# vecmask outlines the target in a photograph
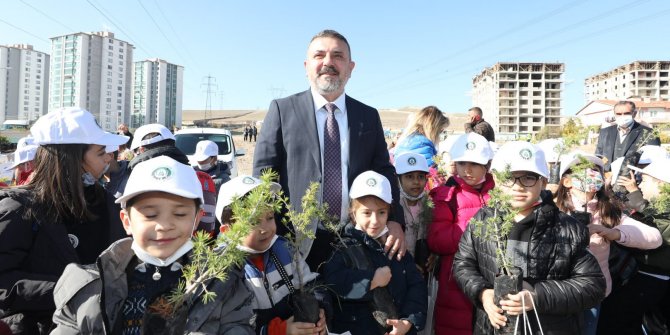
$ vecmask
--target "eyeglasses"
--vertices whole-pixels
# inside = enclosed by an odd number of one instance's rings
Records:
[[[539,179],[539,176],[533,175],[522,175],[524,176],[516,177],[512,177],[501,184],[506,187],[513,187],[514,184],[518,182],[521,186],[526,187],[532,187],[536,185]]]

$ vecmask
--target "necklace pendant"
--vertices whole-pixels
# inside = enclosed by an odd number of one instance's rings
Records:
[[[158,267],[156,267],[156,272],[152,275],[152,279],[155,281],[159,281],[161,278],[162,277],[159,271]]]

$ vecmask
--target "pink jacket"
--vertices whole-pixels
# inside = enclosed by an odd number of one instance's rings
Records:
[[[616,242],[623,246],[645,250],[658,248],[663,241],[659,230],[631,218],[624,214],[621,219],[621,223],[615,227],[621,234],[621,239]],[[589,250],[597,259],[606,281],[606,296],[610,294],[612,287],[612,283],[609,266],[610,241],[595,233],[590,236]],[[597,200],[595,197],[587,203],[587,211],[592,214],[591,224],[596,225],[602,225],[600,215],[596,212]],[[573,203],[577,207],[579,201],[573,196]]]
[[[430,193],[435,206],[433,213],[433,222],[429,227],[428,244],[431,251],[439,255],[441,259],[439,278],[439,285],[435,311],[435,335],[459,335],[472,334],[472,306],[468,299],[462,292],[452,276],[452,265],[454,256],[458,249],[460,239],[469,221],[489,198],[488,192],[494,187],[494,182],[491,174],[487,174],[482,189],[477,190],[467,184],[458,176],[451,177],[445,185],[434,188]]]

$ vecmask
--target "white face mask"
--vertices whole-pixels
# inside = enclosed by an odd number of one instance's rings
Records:
[[[383,230],[378,234],[375,236],[369,236],[372,237],[374,239],[378,239],[378,238],[383,236],[389,232],[389,230],[387,226],[385,226]],[[360,231],[365,232],[363,228],[362,228],[357,225],[356,224],[355,229],[356,229]]]
[[[622,128],[629,128],[633,121],[633,118],[631,114],[626,114],[628,115],[621,115],[616,117],[616,122],[618,126]]]
[[[237,245],[237,249],[250,254],[260,254],[264,253],[272,247],[278,238],[278,234],[277,236],[276,233],[268,247],[264,250],[257,250],[241,245]]]
[[[209,170],[212,166],[212,164],[211,163],[201,164],[198,163],[198,165],[199,169],[204,170]]]
[[[183,246],[176,250],[174,254],[165,259],[161,259],[151,255],[144,250],[138,245],[133,241],[131,248],[139,259],[144,262],[158,267],[164,267],[170,265],[176,261],[193,248],[193,244],[191,240],[187,240],[187,241]]]

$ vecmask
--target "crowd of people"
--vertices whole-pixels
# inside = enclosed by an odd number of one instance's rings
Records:
[[[193,164],[175,145],[175,136],[161,124],[144,125],[132,133],[122,124],[115,135],[102,130],[91,113],[80,108],[61,108],[44,115],[31,127],[31,135],[19,143],[14,158],[15,186],[0,189],[0,334],[330,334],[491,334],[495,332],[545,334],[667,334],[670,329],[670,159],[651,129],[636,122],[635,104],[626,100],[615,105],[616,126],[601,131],[595,154],[566,149],[559,139],[536,144],[514,140],[497,146],[494,132],[479,107],[470,108],[464,134],[439,138],[451,122],[436,106],[428,106],[412,115],[396,146],[389,153],[378,111],[345,94],[345,87],[355,66],[348,40],[336,31],[324,30],[311,39],[304,64],[310,89],[272,102],[259,133],[255,126],[245,126],[244,140],[257,140],[252,175],[230,176],[229,164],[219,161],[216,142],[198,142]],[[242,264],[229,268],[226,277],[212,278],[192,292],[194,297],[182,306],[181,322],[154,316],[164,308],[194,261],[193,232],[203,231],[213,239],[240,226],[242,209],[234,204],[268,188],[250,229],[236,247],[244,257]],[[319,183],[318,199],[330,219],[311,220],[302,234],[313,238],[298,238],[287,211],[315,210],[301,201],[313,182]],[[305,292],[316,299],[309,311],[298,309],[296,301]],[[518,278],[516,289],[500,294],[501,277]],[[489,226],[507,225],[506,232],[491,235]],[[259,178],[269,169],[277,175],[275,182]],[[274,205],[281,194],[287,197],[289,208]],[[206,247],[225,251],[225,244],[210,243]],[[312,312],[313,320],[302,318]]]

